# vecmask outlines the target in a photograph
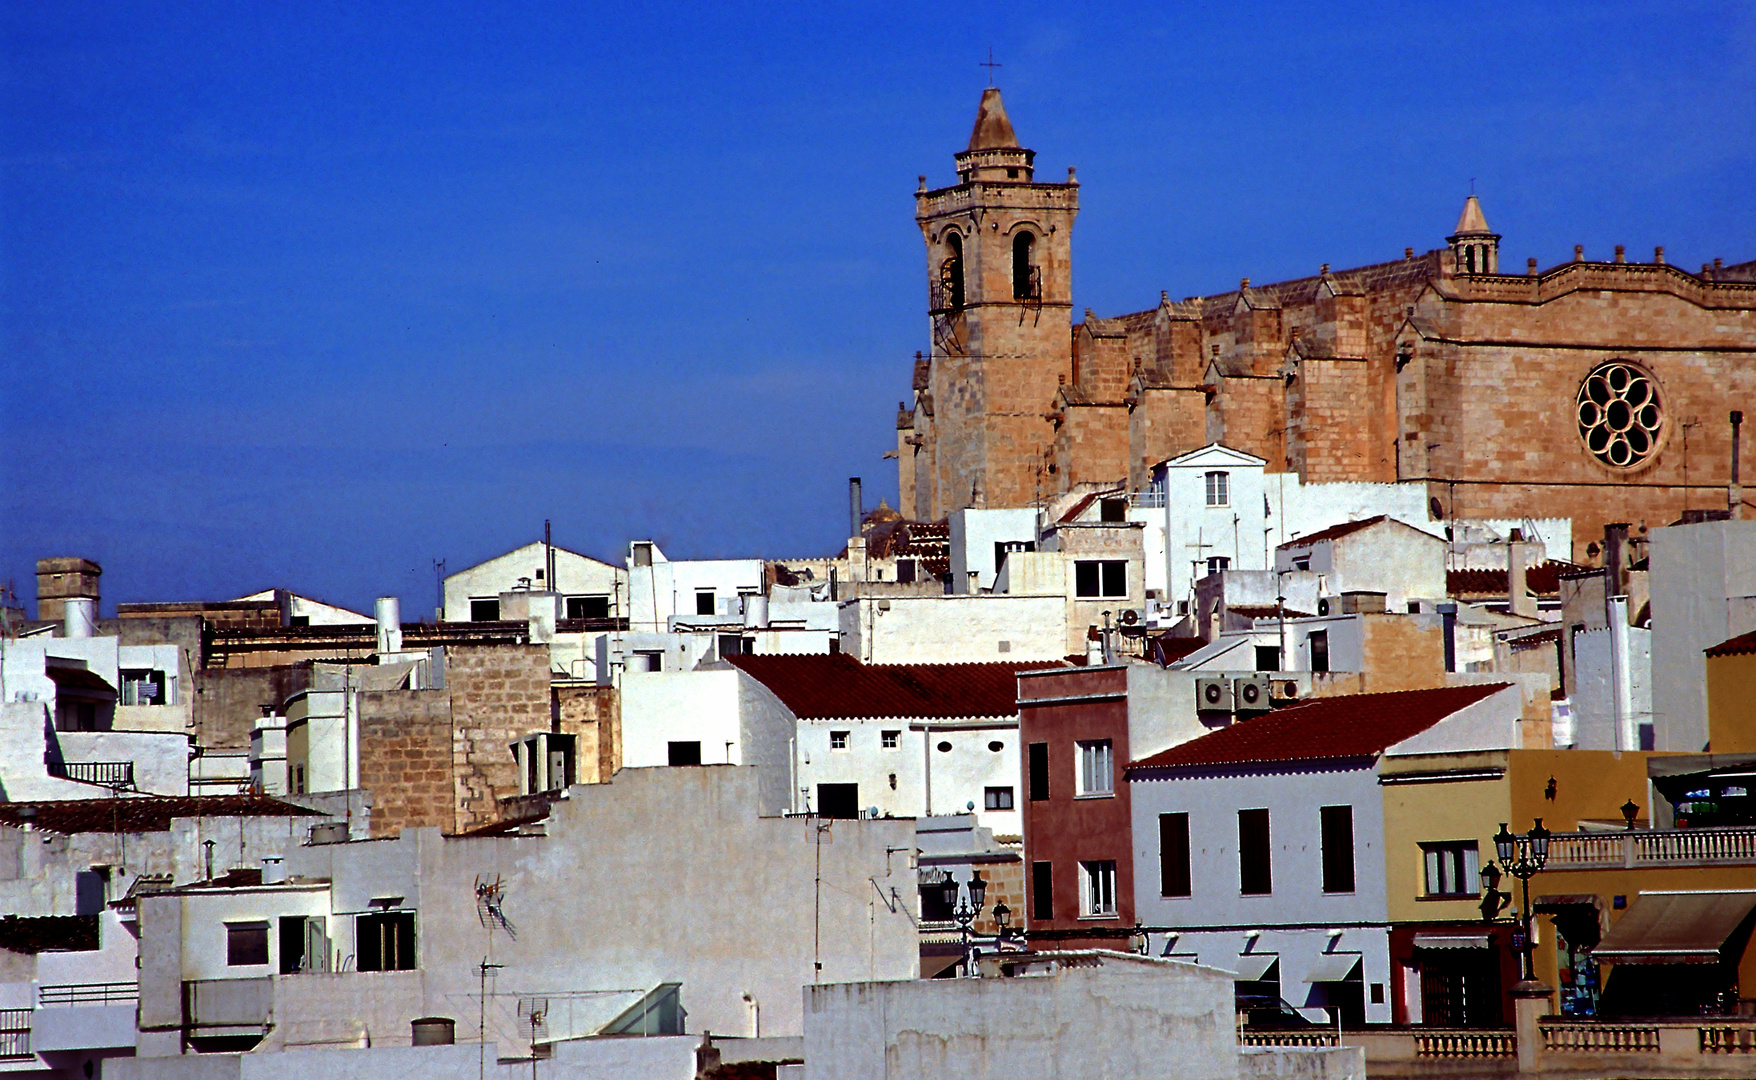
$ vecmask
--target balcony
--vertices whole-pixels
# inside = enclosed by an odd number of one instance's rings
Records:
[[[135,789],[134,766],[133,761],[101,762],[50,762],[45,765],[49,776],[70,780],[94,784],[118,790],[131,790]]]
[[[27,1058],[34,1056],[31,1046],[31,1009],[0,1009],[0,1060]]]
[[[1646,830],[1558,835],[1551,838],[1546,870],[1575,870],[1756,865],[1756,827],[1744,827]]]
[[[1137,508],[1164,508],[1168,503],[1168,495],[1165,490],[1156,488],[1147,489],[1129,494],[1128,499],[1130,507]]]

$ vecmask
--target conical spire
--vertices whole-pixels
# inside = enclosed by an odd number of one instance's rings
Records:
[[[1467,198],[1454,231],[1456,235],[1486,234],[1492,233],[1477,197],[1471,193]]]
[[[1000,92],[997,88],[989,87],[983,93],[968,148],[969,151],[993,149],[1016,149],[1019,144],[1002,102]]]

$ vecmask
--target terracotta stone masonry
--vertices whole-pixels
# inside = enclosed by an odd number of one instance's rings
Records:
[[[449,689],[409,691],[363,692],[359,701],[360,785],[373,794],[372,835],[394,838],[404,827],[433,826],[449,829],[454,826],[451,699]]]
[[[549,651],[546,645],[507,645],[452,650],[448,658],[447,682],[451,705],[451,752],[455,808],[453,832],[498,820],[498,799],[519,794],[519,777],[508,744],[527,734],[551,729]]]
[[[1587,259],[1583,251],[1549,269],[1507,274],[1481,204],[1472,195],[1443,247],[1375,264],[1262,285],[1244,279],[1235,290],[1160,304],[1143,312],[1071,321],[1071,234],[1079,185],[1035,182],[1033,151],[1021,148],[995,89],[984,93],[970,147],[957,156],[958,185],[917,192],[917,216],[927,248],[932,347],[914,362],[913,394],[896,414],[903,515],[928,520],[966,506],[1028,506],[1085,483],[1144,485],[1153,465],[1215,441],[1263,457],[1271,471],[1295,471],[1306,481],[1426,482],[1440,517],[1572,517],[1575,560],[1610,521],[1663,525],[1694,509],[1756,514],[1746,497],[1731,491],[1731,411],[1756,402],[1756,262],[1709,264],[1696,274],[1666,263],[1660,248],[1649,262]],[[1756,475],[1756,438],[1743,440],[1743,476]]]

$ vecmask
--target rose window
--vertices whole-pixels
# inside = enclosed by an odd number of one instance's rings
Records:
[[[1607,465],[1624,469],[1640,464],[1656,451],[1664,418],[1655,379],[1641,369],[1625,362],[1612,362],[1600,366],[1587,376],[1578,393],[1576,411],[1580,434],[1592,454]]]

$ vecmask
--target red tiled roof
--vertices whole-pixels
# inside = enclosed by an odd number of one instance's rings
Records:
[[[20,917],[14,914],[0,918],[0,948],[11,952],[32,954],[49,951],[96,951],[99,947],[98,917],[94,915]]]
[[[1705,650],[1705,655],[1709,657],[1718,657],[1756,653],[1756,630],[1732,638]]]
[[[249,817],[266,816],[326,816],[322,812],[271,797],[243,795],[137,797],[0,803],[0,825],[19,827],[27,824],[42,830],[64,834],[118,831],[132,833],[167,831],[173,818]]]
[[[1148,638],[1147,655],[1165,667],[1197,651],[1208,643],[1200,637],[1174,637],[1169,634]]]
[[[1313,699],[1239,722],[1132,764],[1128,772],[1207,765],[1370,757],[1434,725],[1445,718],[1512,685],[1506,682],[1434,689]]]
[[[799,719],[871,717],[930,718],[1016,716],[1017,672],[1063,666],[1061,661],[1007,663],[866,665],[844,654],[815,655],[739,655],[726,660],[769,688]]]
[[[1294,538],[1278,546],[1301,546],[1323,541],[1334,540],[1391,519],[1386,515],[1379,515],[1368,519],[1340,524],[1306,535]]]
[[[1274,605],[1229,605],[1224,609],[1227,613],[1250,619],[1275,618],[1283,612]],[[1283,611],[1286,618],[1310,618],[1312,614],[1288,607]]]
[[[1484,596],[1505,595],[1508,591],[1508,572],[1504,569],[1474,569],[1470,570],[1451,570],[1447,572],[1447,594],[1451,596]],[[1570,574],[1582,569],[1574,564],[1550,560],[1526,571],[1526,590],[1540,596],[1559,596],[1559,580],[1563,574]]]

